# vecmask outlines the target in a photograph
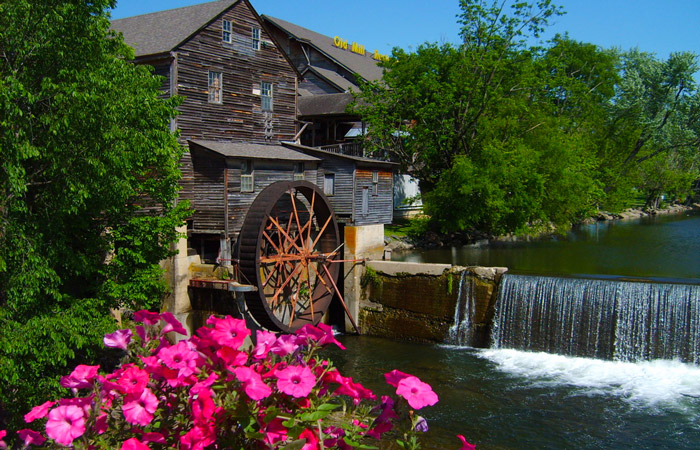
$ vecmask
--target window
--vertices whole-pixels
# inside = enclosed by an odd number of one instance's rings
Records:
[[[367,186],[364,186],[362,192],[362,196],[361,215],[366,217],[369,213],[369,190]]]
[[[260,50],[261,46],[260,33],[260,29],[253,26],[252,31],[252,48],[256,50]]]
[[[373,196],[377,196],[378,194],[379,176],[378,171],[373,171],[372,176],[372,180],[373,186],[372,184],[373,190]]]
[[[224,18],[222,25],[222,38],[223,42],[228,43],[232,43],[231,22],[232,21],[226,20]]]
[[[295,181],[299,180],[303,180],[305,179],[304,168],[304,163],[302,162],[298,162],[300,163],[295,163],[294,168],[294,174],[293,178]]]
[[[254,192],[253,164],[253,160],[244,160],[241,165],[241,192]]]
[[[220,72],[209,71],[208,83],[209,101],[211,103],[222,103],[222,73]]]
[[[267,82],[261,82],[261,106],[263,111],[273,111],[273,95],[272,84]]]
[[[324,179],[324,194],[330,196],[334,195],[335,174],[330,173],[326,173]]]

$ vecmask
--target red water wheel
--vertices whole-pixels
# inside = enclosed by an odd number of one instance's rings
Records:
[[[305,181],[281,182],[272,184],[260,192],[249,209],[239,235],[239,260],[241,273],[251,283],[257,287],[257,292],[246,292],[246,304],[253,317],[265,328],[287,332],[292,332],[307,324],[317,324],[327,310],[335,292],[339,269],[339,265],[330,261],[338,258],[340,239],[338,227],[333,210],[327,198],[314,184]]]

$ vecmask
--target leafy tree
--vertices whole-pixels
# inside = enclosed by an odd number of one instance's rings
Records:
[[[620,71],[623,77],[616,87],[616,94],[609,106],[606,141],[601,147],[601,157],[606,168],[605,175],[606,190],[610,193],[610,200],[619,199],[617,206],[624,204],[626,199],[641,191],[645,196],[648,204],[654,203],[659,195],[666,191],[677,193],[689,191],[694,180],[700,178],[700,155],[697,150],[700,143],[700,92],[693,77],[699,68],[696,54],[688,53],[672,53],[666,61],[659,60],[651,54],[634,50],[621,54]]]
[[[155,307],[165,289],[158,262],[169,256],[169,245],[176,237],[175,229],[184,219],[187,204],[176,204],[180,147],[168,127],[177,101],[158,98],[159,80],[147,69],[128,62],[134,55],[121,39],[110,34],[108,9],[114,7],[115,1],[46,0],[11,0],[0,3],[0,234],[0,352],[0,412],[22,411],[57,387],[56,375],[65,375],[70,364],[97,360],[102,334],[114,328],[108,309],[120,306]]]

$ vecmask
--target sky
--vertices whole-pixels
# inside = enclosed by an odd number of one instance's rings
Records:
[[[459,0],[357,0],[347,1],[325,0],[251,0],[252,6],[260,13],[282,19],[331,37],[338,36],[349,41],[364,45],[368,51],[378,50],[381,54],[389,54],[394,46],[410,50],[425,42],[446,42],[457,43],[459,39],[459,27],[456,16],[459,12]],[[671,52],[690,51],[700,54],[700,0],[555,0],[556,4],[562,6],[567,14],[553,19],[544,37],[549,39],[556,33],[568,33],[572,39],[592,43],[604,48],[616,47],[626,50],[633,48],[656,54],[659,59],[666,59]],[[114,19],[201,3],[201,0],[118,0],[117,7],[111,12]]]

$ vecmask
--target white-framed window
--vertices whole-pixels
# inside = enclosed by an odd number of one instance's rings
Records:
[[[294,173],[293,178],[295,181],[300,180],[304,180],[305,178],[304,167],[304,163],[303,162],[299,162],[294,164]]]
[[[373,197],[378,195],[379,177],[378,171],[373,171],[372,174],[372,193]]]
[[[330,196],[334,195],[335,178],[335,174],[331,173],[326,173],[324,177],[324,183],[323,190],[324,194]]]
[[[222,103],[222,87],[223,81],[221,72],[209,71],[208,80],[208,94],[209,96],[208,101],[211,103]]]
[[[368,216],[369,214],[369,188],[365,185],[362,190],[362,194],[361,215],[364,216]]]
[[[260,28],[254,27],[252,27],[252,48],[256,50],[260,50],[261,49]]]
[[[244,160],[241,164],[241,192],[254,192],[254,169],[252,160]]]
[[[261,106],[263,111],[273,111],[273,90],[272,83],[266,82],[261,82],[260,86],[261,96]]]
[[[222,25],[222,41],[226,43],[232,43],[232,25],[231,21],[224,19],[223,18]]]

